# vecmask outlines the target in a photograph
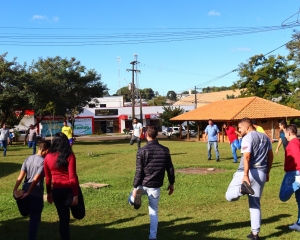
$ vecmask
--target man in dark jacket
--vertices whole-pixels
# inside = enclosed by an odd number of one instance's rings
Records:
[[[150,232],[149,239],[156,239],[158,223],[158,206],[160,195],[160,188],[163,184],[165,174],[165,170],[167,172],[169,183],[168,189],[169,191],[169,195],[173,194],[174,188],[175,176],[174,172],[174,168],[172,163],[170,154],[169,149],[165,147],[158,143],[156,139],[158,132],[157,128],[153,126],[147,126],[147,145],[142,148],[138,150],[136,162],[136,171],[133,186],[134,188],[128,199],[129,203],[134,206],[135,209],[139,209],[141,205],[141,196],[144,194],[148,196],[149,205],[150,225]]]

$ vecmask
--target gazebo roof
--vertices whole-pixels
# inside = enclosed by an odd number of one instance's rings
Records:
[[[296,117],[300,117],[300,111],[296,109],[285,106],[268,100],[257,97],[249,97],[247,98],[239,98],[235,99],[225,100],[216,101],[193,110],[170,119],[172,121],[198,121],[212,119],[215,121],[220,121],[239,120],[245,117],[248,117],[252,119],[264,119],[277,118]]]

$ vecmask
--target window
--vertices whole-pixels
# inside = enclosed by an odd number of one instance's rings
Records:
[[[268,120],[261,120],[261,124],[268,124]]]
[[[106,107],[106,104],[100,104],[100,107]]]

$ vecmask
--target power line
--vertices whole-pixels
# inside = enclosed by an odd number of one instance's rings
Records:
[[[217,28],[213,30],[198,31],[162,32],[138,33],[130,33],[94,34],[90,35],[76,34],[40,34],[6,33],[0,33],[0,45],[13,46],[64,46],[68,47],[77,46],[90,46],[113,45],[143,44],[156,43],[188,41],[206,39],[224,37],[242,35],[262,32],[282,30],[294,27],[294,25],[290,25],[286,26],[253,27],[249,28]]]

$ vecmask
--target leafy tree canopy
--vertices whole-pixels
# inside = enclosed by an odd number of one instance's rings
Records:
[[[172,121],[170,121],[170,119],[179,115],[183,113],[184,113],[184,109],[179,107],[176,107],[167,106],[163,107],[163,112],[161,115],[160,113],[160,117],[162,125],[167,127],[174,126],[180,124],[180,122]]]
[[[291,92],[291,85],[289,81],[290,75],[294,72],[296,68],[296,64],[290,64],[288,59],[282,56],[278,55],[277,57],[273,56],[270,56],[267,58],[262,55],[256,55],[251,57],[247,63],[240,63],[238,71],[240,78],[241,79],[234,83],[234,88],[243,89],[241,93],[241,97],[256,96],[270,100],[276,97],[284,97]]]
[[[175,91],[171,90],[172,91],[168,91],[166,97],[166,98],[170,100],[175,101],[177,100],[177,93],[176,95]]]

